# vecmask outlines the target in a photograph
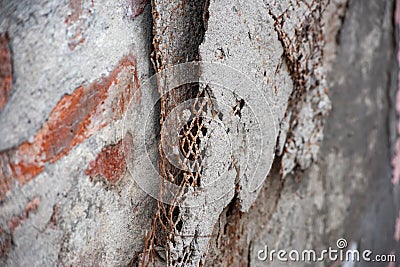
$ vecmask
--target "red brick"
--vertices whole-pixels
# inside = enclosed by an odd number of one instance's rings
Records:
[[[124,156],[124,147],[132,145],[132,138],[129,134],[123,139],[121,139],[118,143],[113,145],[109,145],[103,148],[101,152],[97,155],[96,159],[91,162],[90,163],[87,170],[86,169],[85,174],[89,176],[93,179],[97,176],[100,175],[105,178],[108,182],[113,183],[118,182],[120,178],[124,175],[127,165]]]
[[[133,94],[139,87],[136,70],[136,61],[134,57],[130,55],[122,58],[118,64],[111,73],[107,77],[103,77],[88,85],[83,85],[77,88],[72,94],[64,96],[55,106],[49,116],[47,121],[36,134],[32,142],[25,142],[13,149],[6,151],[0,152],[0,199],[2,199],[11,186],[12,180],[16,179],[21,186],[43,171],[45,163],[52,163],[69,153],[71,149],[114,120],[120,118],[123,113]],[[132,83],[132,77],[134,77],[134,83]]]

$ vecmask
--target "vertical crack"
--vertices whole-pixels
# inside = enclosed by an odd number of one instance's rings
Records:
[[[197,82],[169,89],[165,81],[171,77],[164,77],[160,75],[158,79],[158,89],[160,96],[160,126],[170,127],[165,121],[172,119],[175,126],[180,121],[172,111],[186,101],[195,99],[190,111],[195,115],[193,119],[185,123],[182,129],[178,129],[179,135],[179,150],[184,159],[177,159],[178,164],[171,163],[163,150],[163,143],[169,142],[161,134],[159,146],[160,159],[159,164],[159,174],[165,181],[177,185],[180,189],[179,194],[183,194],[189,190],[195,190],[201,183],[201,160],[205,153],[200,149],[200,137],[207,133],[203,120],[196,116],[208,108],[206,103],[202,103],[200,99],[204,97],[204,91]],[[161,72],[177,64],[200,60],[199,47],[203,40],[207,26],[209,1],[183,0],[171,2],[159,0],[152,0],[153,28],[153,50],[151,61],[156,72]],[[191,238],[191,243],[183,242],[181,237],[185,222],[185,211],[177,201],[180,196],[175,196],[176,202],[165,204],[162,200],[166,198],[170,192],[165,189],[161,182],[157,214],[154,219],[151,232],[146,236],[144,251],[141,261],[142,266],[154,265],[158,262],[166,261],[167,266],[178,266],[199,265],[202,255],[196,255],[196,235]],[[165,258],[157,256],[158,247],[165,251]],[[184,160],[193,162],[191,164],[185,164]],[[167,129],[167,132],[171,131],[175,129]]]

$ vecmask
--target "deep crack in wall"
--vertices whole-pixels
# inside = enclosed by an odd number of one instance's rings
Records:
[[[153,8],[153,30],[154,34],[153,45],[154,49],[152,59],[155,70],[159,72],[181,63],[199,60],[198,48],[203,39],[206,26],[207,12],[207,1],[176,1],[172,3],[158,0],[152,2]],[[154,222],[152,231],[147,238],[141,265],[146,265],[157,260],[157,247],[161,247],[165,252],[165,257],[158,257],[167,262],[169,266],[180,266],[199,265],[202,260],[205,249],[207,243],[199,244],[195,235],[186,233],[185,229],[191,227],[187,217],[192,215],[191,210],[182,206],[177,200],[169,204],[164,204],[163,200],[169,192],[161,185],[159,199],[158,212]],[[181,187],[183,191],[194,190],[201,185],[201,159],[204,153],[200,147],[200,135],[206,135],[203,119],[195,116],[194,119],[184,125],[180,132],[182,136],[178,149],[183,153],[185,159],[193,161],[190,166],[186,165],[179,159],[178,166],[173,165],[167,158],[163,149],[163,145],[168,137],[161,135],[159,150],[161,158],[159,165],[160,174],[165,180]],[[198,83],[186,84],[169,91],[165,88],[166,84],[163,80],[169,78],[161,76],[158,80],[158,88],[161,98],[161,104],[160,124],[163,128],[165,121],[175,115],[171,113],[179,104],[191,99],[199,100],[191,106],[191,112],[200,113],[207,110],[207,104],[199,99],[204,96],[204,91]],[[178,118],[173,117],[173,126],[179,125]],[[168,128],[166,132],[174,130]]]

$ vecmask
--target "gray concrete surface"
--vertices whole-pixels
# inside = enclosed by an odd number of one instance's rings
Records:
[[[224,163],[229,167],[224,177],[228,188],[239,185],[221,201],[208,205],[209,195],[194,199],[204,204],[198,208],[188,208],[181,202],[182,227],[174,232],[177,236],[171,244],[156,244],[169,251],[160,253],[158,265],[165,266],[165,257],[170,266],[183,266],[178,259],[187,256],[185,266],[288,266],[278,262],[268,263],[257,260],[257,253],[267,245],[275,249],[322,249],[336,245],[336,239],[345,238],[361,249],[368,248],[379,254],[399,250],[399,244],[393,241],[394,221],[398,213],[399,193],[390,182],[390,161],[396,136],[394,102],[396,75],[393,17],[394,1],[332,0],[325,10],[324,1],[269,1],[265,0],[237,1],[200,1],[186,6],[179,2],[154,1],[151,5],[145,1],[42,1],[37,2],[25,1],[16,2],[0,1],[0,32],[8,32],[13,62],[13,84],[9,100],[0,114],[0,154],[26,141],[31,142],[59,101],[82,85],[92,84],[98,78],[109,75],[125,54],[135,55],[138,83],[142,84],[156,71],[162,70],[173,64],[196,60],[225,64],[235,69],[252,81],[266,99],[274,116],[275,133],[265,135],[271,159],[276,156],[264,185],[252,193],[245,189],[249,182],[247,161],[257,149],[257,143],[246,143],[232,132],[243,134],[258,130],[251,120],[252,112],[269,114],[265,106],[251,106],[251,100],[242,105],[240,101],[257,98],[251,93],[227,92],[210,83],[206,90],[217,99],[220,110],[232,107],[231,114],[220,119],[231,133],[219,132],[218,139],[230,138],[233,156]],[[145,238],[150,230],[157,207],[156,200],[146,194],[126,170],[117,183],[111,183],[101,176],[94,179],[84,172],[104,147],[120,142],[123,125],[122,118],[114,118],[111,122],[74,147],[68,154],[53,162],[46,162],[43,172],[22,186],[14,178],[11,188],[0,202],[0,264],[8,266],[87,266],[126,266],[140,263]],[[152,159],[157,159],[159,119],[168,113],[162,109],[150,121],[151,143],[149,152]],[[213,162],[205,162],[204,181],[214,179]],[[180,93],[167,99],[167,104],[172,106],[191,94]],[[224,147],[218,142],[209,147],[209,154],[220,155]],[[324,12],[321,18],[317,8],[322,2]],[[133,154],[144,152],[132,145]],[[139,134],[140,127],[134,127],[131,134]],[[221,188],[214,188],[209,194],[218,194]],[[319,267],[334,264],[325,260]],[[202,79],[210,76],[204,69]],[[304,262],[292,266],[308,266]]]

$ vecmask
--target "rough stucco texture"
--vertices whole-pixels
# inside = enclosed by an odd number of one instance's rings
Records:
[[[0,25],[1,39],[0,97],[2,109],[0,115],[0,188],[1,194],[0,231],[1,265],[15,266],[96,265],[127,265],[142,249],[143,239],[154,202],[142,192],[127,173],[121,157],[119,145],[128,143],[129,137],[121,138],[121,119],[129,100],[140,101],[139,84],[150,75],[150,6],[144,1],[71,1],[14,2],[0,1]],[[8,47],[13,51],[13,90],[10,91],[10,55]],[[109,167],[115,168],[115,172],[110,172]]]
[[[153,11],[148,0],[96,1],[4,1],[0,2],[0,206],[0,265],[84,265],[116,266],[127,265],[140,259],[145,236],[150,229],[157,207],[157,202],[141,190],[126,170],[123,153],[125,145],[134,147],[134,139],[122,131],[122,119],[128,102],[141,103],[140,85],[154,72],[150,62],[152,57],[156,72],[171,64],[199,59],[209,62],[222,63],[236,69],[251,79],[266,97],[275,116],[276,137],[272,141],[276,146],[276,158],[272,169],[263,187],[250,194],[241,189],[245,180],[240,177],[240,169],[245,163],[239,156],[229,170],[230,183],[240,185],[222,202],[198,209],[181,209],[184,219],[181,234],[169,248],[175,247],[176,259],[184,248],[190,248],[190,265],[223,266],[265,266],[257,258],[257,252],[267,244],[273,244],[277,248],[324,248],[335,243],[338,238],[344,237],[360,246],[384,253],[396,248],[399,232],[394,226],[399,207],[394,211],[392,186],[390,182],[390,147],[388,140],[391,93],[392,14],[393,6],[390,1],[334,0],[326,7],[327,1],[270,1],[266,0],[236,1],[203,1],[204,14],[199,14],[196,5],[172,5],[163,1],[153,1]],[[209,90],[218,100],[234,105],[241,101],[233,94],[223,95],[210,85]],[[331,108],[327,87],[331,87],[333,109],[325,133],[326,141],[319,152],[326,118]],[[159,125],[153,124],[149,130],[156,141]],[[149,153],[158,153],[155,141]],[[192,20],[202,17],[201,28]],[[373,194],[365,194],[370,188],[377,188]],[[240,142],[236,139],[237,152],[241,151]],[[195,228],[197,236],[187,235]],[[235,116],[244,123],[245,117]],[[384,230],[374,233],[374,227]],[[152,122],[157,123],[159,118],[152,118]]]
[[[201,6],[202,2],[175,2],[155,1],[153,8],[154,30],[154,64],[157,71],[176,63],[198,59],[207,62],[226,64],[254,82],[262,95],[255,96],[246,91],[240,96],[237,90],[229,93],[220,91],[211,84],[205,84],[208,93],[213,96],[218,104],[230,106],[235,111],[239,101],[241,115],[223,113],[223,119],[235,122],[227,129],[231,132],[236,132],[253,134],[254,122],[249,115],[251,109],[261,114],[269,111],[263,106],[250,106],[245,102],[251,97],[266,97],[275,117],[274,122],[278,135],[268,135],[264,138],[273,144],[277,143],[277,155],[282,157],[280,174],[284,177],[296,170],[304,170],[316,161],[321,140],[324,121],[330,109],[330,104],[323,65],[323,45],[322,12],[328,2],[322,1],[255,1],[203,1],[203,14],[198,14],[200,8],[194,9],[197,5]],[[237,189],[214,203],[194,208],[184,208],[184,203],[175,204],[179,213],[178,218],[183,218],[181,230],[173,227],[167,234],[167,241],[171,235],[174,240],[161,245],[167,250],[167,265],[172,266],[181,266],[183,260],[186,266],[196,266],[202,264],[213,225],[217,222],[221,212],[229,203],[240,208],[240,212],[248,211],[258,195],[258,191],[247,192],[246,170],[253,167],[246,167],[247,159],[247,151],[257,150],[257,143],[243,144],[243,139],[231,139],[231,143],[233,156],[228,161],[226,174],[212,173],[215,179],[227,176],[226,184],[236,185]],[[168,95],[167,99],[161,102],[161,123],[168,115],[169,109],[183,101],[190,95],[185,91],[178,94]],[[204,38],[197,42],[200,32],[198,25],[202,20],[204,24]],[[208,70],[203,68],[202,75],[207,80]],[[207,166],[203,166],[203,173],[211,172]],[[168,180],[171,173],[166,173],[164,178]],[[201,179],[207,179],[207,174],[203,174]],[[167,169],[161,161],[162,169]],[[274,154],[273,148],[269,153]],[[209,218],[204,222],[203,217]]]
[[[335,247],[336,239],[345,238],[349,243],[353,243],[360,249],[370,249],[379,253],[390,254],[393,250],[398,254],[398,245],[393,238],[395,220],[398,215],[398,196],[391,183],[390,153],[388,130],[391,126],[387,119],[394,110],[390,109],[397,85],[393,65],[394,46],[392,38],[393,30],[392,26],[393,2],[359,1],[340,1],[331,1],[332,7],[328,8],[326,30],[339,33],[337,37],[328,36],[327,44],[337,52],[329,56],[329,71],[327,77],[332,103],[332,112],[328,118],[324,133],[324,138],[317,163],[313,164],[303,175],[295,177],[288,176],[283,182],[279,174],[279,162],[275,165],[257,199],[248,213],[241,213],[230,205],[221,215],[215,227],[206,262],[211,266],[287,266],[279,262],[264,262],[257,259],[257,253],[267,245],[269,249],[302,249]],[[342,263],[324,262],[313,266],[329,266]],[[331,17],[332,8],[344,11]],[[304,263],[293,263],[293,266],[304,266]],[[363,263],[367,266],[374,265],[370,263]]]
[[[9,45],[9,37],[5,32],[0,35],[0,111],[3,109],[8,99],[12,85],[12,60],[11,53]]]

